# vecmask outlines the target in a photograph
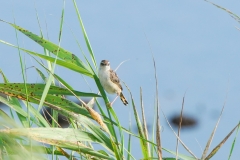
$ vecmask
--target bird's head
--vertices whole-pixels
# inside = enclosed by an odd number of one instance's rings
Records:
[[[110,62],[107,60],[102,60],[100,64],[100,68],[101,68],[104,69],[102,68],[106,69],[110,69]]]

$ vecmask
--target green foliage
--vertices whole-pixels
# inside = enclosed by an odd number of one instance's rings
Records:
[[[62,30],[64,23],[64,6],[62,11],[59,35],[59,44],[55,44],[41,35],[35,34],[15,24],[0,20],[1,21],[8,24],[17,31],[22,33],[44,48],[44,54],[42,54],[25,49],[2,40],[0,42],[15,48],[32,56],[43,68],[43,72],[40,68],[36,68],[36,72],[40,75],[46,84],[30,84],[25,81],[23,63],[20,59],[24,83],[10,83],[4,73],[0,70],[4,83],[0,83],[0,92],[6,96],[0,96],[0,102],[6,104],[10,109],[10,114],[7,114],[4,110],[0,110],[0,159],[49,159],[46,155],[52,155],[52,159],[56,156],[64,156],[69,159],[106,159],[110,160],[135,159],[131,152],[131,146],[134,146],[131,141],[133,138],[137,138],[140,142],[143,159],[160,159],[169,160],[181,158],[181,159],[190,160],[196,159],[196,157],[185,145],[177,134],[173,131],[177,138],[180,142],[192,156],[181,154],[161,147],[160,139],[159,118],[159,114],[155,114],[152,140],[149,141],[144,112],[142,92],[140,91],[142,112],[142,123],[132,93],[126,85],[131,96],[131,106],[133,110],[138,130],[138,134],[131,133],[131,126],[128,130],[123,128],[114,109],[110,107],[108,98],[100,82],[96,73],[97,69],[97,63],[89,40],[85,29],[75,0],[73,0],[74,6],[87,48],[88,49],[93,66],[83,53],[87,65],[74,54],[60,46]],[[99,90],[100,94],[74,90],[69,83],[54,73],[54,67],[56,64],[90,78],[94,81]],[[202,156],[205,159],[209,159],[213,156],[236,129],[239,130],[239,124],[237,124],[229,134],[207,155],[207,152],[214,134],[215,128]],[[39,113],[42,105],[52,109],[54,112],[49,114],[52,119],[52,124],[50,124],[46,117]],[[58,114],[62,114],[70,124],[68,128],[62,128],[58,123]],[[81,97],[88,97],[92,98],[91,102],[95,102],[101,112],[99,113],[93,110],[91,105],[84,102]],[[81,104],[80,105],[72,101],[65,98],[66,95],[76,97]],[[162,150],[163,150],[173,155],[177,158],[162,157]],[[46,60],[49,66],[44,66],[36,57]],[[105,105],[100,105],[97,98],[103,98]],[[158,97],[157,82],[157,77],[155,73],[156,85],[156,97]],[[232,153],[236,139],[235,137],[230,153],[229,158]],[[126,133],[128,142],[126,147],[124,143]],[[159,110],[158,99],[156,105],[157,113]],[[96,150],[93,146],[96,145],[102,149]],[[55,85],[55,81],[59,82],[61,87]],[[155,60],[153,59],[155,70],[156,73]],[[37,108],[33,105],[36,104],[41,107]],[[239,17],[230,12],[235,18]],[[44,71],[50,74],[45,76]],[[64,150],[71,151],[71,154]],[[156,137],[154,141],[154,132]],[[213,4],[219,8],[224,9],[218,6]]]

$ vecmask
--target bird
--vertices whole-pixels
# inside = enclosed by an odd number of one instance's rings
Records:
[[[124,96],[122,92],[123,90],[122,85],[121,87],[120,81],[115,71],[113,71],[110,67],[110,62],[107,60],[102,60],[100,64],[99,70],[98,72],[98,76],[101,84],[106,92],[110,94],[117,94],[117,96],[111,104],[111,106],[118,96],[119,96],[124,105],[127,105],[128,103],[128,102]]]

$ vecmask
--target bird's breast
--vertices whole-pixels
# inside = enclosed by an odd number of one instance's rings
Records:
[[[107,93],[108,92],[110,94],[112,94],[117,93],[117,94],[121,92],[121,90],[116,84],[111,81],[110,76],[110,71],[102,70],[100,69],[98,74],[100,82]]]

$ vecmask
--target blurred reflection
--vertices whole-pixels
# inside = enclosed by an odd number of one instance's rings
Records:
[[[187,115],[183,115],[182,118],[181,127],[184,128],[193,128],[197,126],[198,122],[198,120],[192,116]],[[169,118],[169,122],[172,123],[170,124],[176,127],[180,127],[179,126],[181,119],[180,115],[173,115],[173,116]]]

